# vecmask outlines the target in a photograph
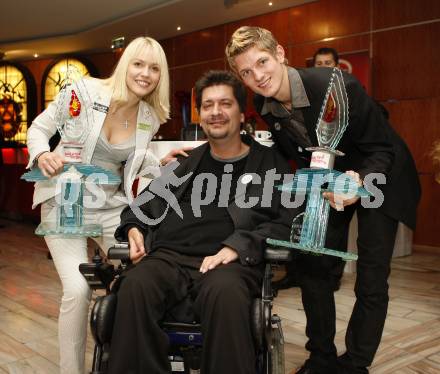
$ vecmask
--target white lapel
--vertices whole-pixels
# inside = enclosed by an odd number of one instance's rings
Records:
[[[125,178],[124,183],[124,188],[127,196],[131,203],[132,193],[131,195],[133,181],[134,181],[145,159],[148,146],[153,137],[156,133],[160,125],[159,121],[154,111],[145,101],[141,101],[139,107],[136,130],[136,145],[134,153],[128,158],[124,171]]]
[[[99,136],[110,105],[112,93],[108,87],[99,81],[94,79],[92,83],[86,88],[90,90],[89,95],[92,101],[89,109],[91,114],[89,118],[92,118],[92,128],[88,137],[85,143],[83,162],[90,164],[96,145]]]

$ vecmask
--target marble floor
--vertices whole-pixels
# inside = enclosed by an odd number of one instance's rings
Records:
[[[45,374],[58,373],[57,315],[61,289],[52,261],[46,258],[47,251],[43,240],[33,235],[34,226],[0,219],[0,373],[40,373]],[[425,250],[417,250],[412,256],[394,259],[390,281],[390,305],[383,338],[370,373],[374,374],[391,373],[401,374],[420,373],[440,373],[440,250]],[[275,311],[283,318],[283,329],[286,341],[286,373],[291,374],[306,358],[304,329],[305,325],[305,318],[300,299],[300,292],[297,288],[281,292],[276,300]],[[336,343],[339,351],[344,352],[344,335],[354,301],[353,285],[355,275],[345,274],[341,288],[336,294],[337,308],[337,330]],[[90,367],[93,344],[92,339],[89,335],[87,346],[87,360]]]

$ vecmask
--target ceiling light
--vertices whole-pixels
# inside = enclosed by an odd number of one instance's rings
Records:
[[[34,58],[38,58],[40,56],[36,53],[32,56],[34,56]]]
[[[125,37],[122,36],[122,37],[113,38],[111,41],[111,49],[116,50],[123,49],[125,46]]]
[[[177,31],[180,31],[181,30],[181,26],[178,26],[177,29]]]
[[[274,4],[271,2],[269,2],[268,5],[271,6]]]

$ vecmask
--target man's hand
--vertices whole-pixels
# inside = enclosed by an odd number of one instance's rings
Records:
[[[336,194],[332,192],[324,192],[323,197],[329,200],[330,206],[338,211],[343,211],[345,206],[348,206],[354,204],[359,200],[359,196],[346,195],[342,194]],[[358,185],[362,187],[362,182],[358,173],[350,170],[345,173],[355,180]]]
[[[192,147],[185,147],[178,149],[174,149],[172,150],[160,160],[160,165],[163,166],[167,165],[169,163],[177,160],[177,156],[179,155],[183,155],[184,157],[188,157],[188,153],[186,153],[186,151],[190,151],[194,148]]]
[[[146,251],[144,245],[144,237],[140,230],[134,227],[128,231],[128,237],[130,248],[130,258],[134,264],[140,261],[142,257],[146,256]]]
[[[233,249],[229,247],[223,247],[217,254],[213,256],[209,256],[205,257],[199,270],[201,273],[205,273],[215,268],[221,264],[227,264],[234,261],[238,258],[238,253]]]
[[[37,164],[43,175],[50,178],[58,174],[63,170],[63,166],[65,162],[64,157],[57,153],[53,152],[45,152],[39,155],[37,160]]]

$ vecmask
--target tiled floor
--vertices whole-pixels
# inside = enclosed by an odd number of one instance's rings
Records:
[[[58,303],[61,296],[60,284],[52,262],[47,260],[44,240],[33,236],[33,226],[0,220],[0,239],[0,373],[40,373],[49,374],[58,372],[57,333],[57,323]],[[370,372],[374,374],[391,373],[405,374],[414,373],[440,373],[440,248],[438,252],[419,251],[411,256],[393,260],[393,269],[390,281],[390,306],[383,339]],[[276,302],[275,311],[283,318],[283,329],[287,343],[285,351],[286,355],[287,373],[292,373],[306,358],[304,329],[305,318],[300,299],[300,292],[297,288],[280,292]],[[344,349],[344,334],[354,300],[353,287],[355,275],[347,274],[343,277],[342,288],[336,293],[337,309],[337,331],[336,344],[341,353]],[[89,336],[87,351],[87,359],[90,366],[93,343]]]

